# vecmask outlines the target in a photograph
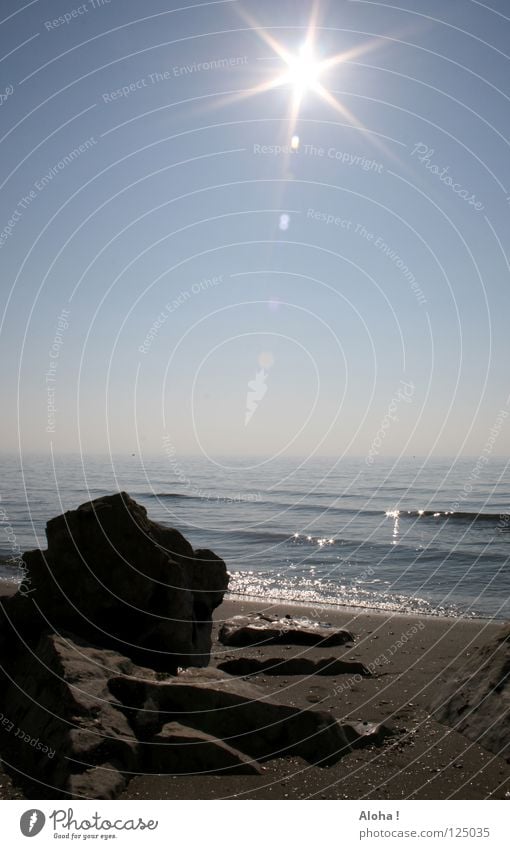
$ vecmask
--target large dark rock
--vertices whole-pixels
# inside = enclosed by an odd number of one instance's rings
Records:
[[[140,739],[149,740],[168,722],[179,722],[213,736],[256,759],[265,759],[295,755],[301,756],[310,762],[325,766],[335,762],[351,749],[341,726],[330,713],[310,709],[300,710],[268,699],[265,692],[252,683],[234,678],[216,669],[185,669],[177,677],[156,681],[142,680],[125,675],[113,677],[110,682],[110,691],[126,706],[131,723]]]
[[[2,701],[0,711],[9,721],[2,724],[2,756],[6,769],[22,781],[29,796],[41,797],[115,798],[132,775],[142,772],[232,772],[256,774],[262,770],[257,760],[296,755],[323,766],[335,762],[363,736],[349,726],[344,729],[331,714],[313,709],[302,710],[268,699],[265,691],[216,669],[203,669],[210,659],[212,612],[221,602],[229,580],[224,562],[208,549],[195,550],[179,532],[150,521],[145,510],[124,492],[90,502],[47,523],[48,550],[24,554],[27,574],[20,593],[0,603],[0,661]],[[295,642],[325,646],[340,645],[352,639],[350,633],[307,620],[237,617],[222,627],[223,639],[236,645],[248,642]],[[315,663],[312,672],[345,671],[345,662],[330,658]]]
[[[38,798],[65,795],[89,798],[115,798],[134,774],[149,772],[169,774],[196,773],[221,773],[258,774],[261,770],[258,761],[295,754],[324,767],[335,762],[350,749],[354,734],[326,712],[309,709],[301,710],[267,699],[264,692],[252,684],[231,677],[215,669],[187,669],[174,676],[137,666],[128,658],[113,651],[92,646],[72,635],[44,634],[34,652],[27,649],[21,659],[20,671],[5,693],[5,708],[14,726],[24,733],[13,735],[8,764],[15,764],[16,774],[31,777],[27,793]]]
[[[19,664],[16,678],[7,689],[4,697],[5,711],[16,728],[11,734],[12,757],[17,770],[41,783],[37,795],[53,797],[57,789],[89,798],[114,798],[126,782],[122,773],[136,770],[139,758],[139,744],[118,701],[109,690],[108,681],[111,676],[124,673],[155,677],[155,672],[138,668],[127,658],[112,651],[92,647],[76,638],[51,634],[42,637],[34,652],[28,650],[18,655]],[[42,746],[32,745],[30,741],[36,741]]]
[[[323,647],[329,647],[338,646],[354,640],[353,635],[348,631],[336,628],[327,623],[320,623],[304,618],[281,617],[259,614],[249,614],[234,617],[223,623],[219,633],[219,639],[224,645],[233,646],[248,646],[268,644],[282,644],[311,645]]]
[[[510,626],[506,625],[501,630],[497,637],[473,653],[466,663],[438,693],[431,707],[435,719],[450,726],[493,753],[510,758]]]
[[[113,651],[91,646],[71,635],[43,635],[34,653],[26,650],[17,677],[7,689],[4,701],[12,724],[10,754],[18,772],[32,779],[29,794],[42,797],[65,794],[85,798],[115,798],[124,788],[129,778],[142,771],[175,774],[190,772],[233,772],[241,774],[257,774],[261,771],[258,763],[219,738],[176,723],[163,724],[158,715],[154,723],[157,732],[150,740],[139,738],[129,720],[130,710],[112,693],[111,680],[125,677],[141,686],[149,682],[165,682],[173,679],[149,669],[136,666],[130,659]],[[200,691],[196,704],[200,707]]]
[[[23,557],[28,571],[22,593],[1,603],[5,618],[20,635],[33,643],[44,630],[55,631],[67,629],[97,644],[110,646],[133,657],[139,662],[162,669],[175,670],[178,666],[207,665],[210,656],[212,611],[220,604],[228,584],[228,577],[224,561],[208,550],[194,551],[190,544],[178,531],[149,520],[146,510],[124,492],[92,501],[49,521],[46,529],[48,550],[27,552]]]

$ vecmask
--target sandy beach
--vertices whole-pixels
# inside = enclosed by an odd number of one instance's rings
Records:
[[[502,625],[484,620],[413,616],[341,607],[276,604],[228,597],[214,614],[212,666],[237,658],[273,660],[273,668],[262,673],[242,675],[260,687],[264,696],[298,708],[314,707],[328,710],[340,721],[382,723],[393,732],[378,744],[351,751],[333,766],[322,768],[295,757],[282,757],[266,762],[260,776],[233,775],[138,775],[132,778],[121,799],[407,799],[505,799],[510,795],[510,766],[506,759],[495,755],[431,718],[429,708],[433,695],[471,653],[495,636]],[[278,645],[243,648],[226,647],[218,641],[218,631],[225,619],[250,612],[307,617],[348,629],[355,637],[354,643],[336,648]],[[333,675],[292,675],[279,673],[278,664],[292,659],[339,659],[361,662],[373,673],[368,677],[350,673]],[[23,794],[7,771],[0,771],[0,798],[23,798]],[[15,587],[3,583],[2,595],[11,594]]]
[[[396,733],[379,745],[351,752],[329,769],[311,766],[299,758],[283,758],[265,763],[263,776],[138,776],[132,780],[122,798],[144,799],[305,799],[309,798],[330,799],[503,799],[510,793],[510,767],[508,762],[430,718],[428,707],[432,696],[458,665],[502,627],[487,621],[408,616],[329,607],[314,608],[228,599],[216,610],[212,665],[241,656],[274,659],[336,657],[362,662],[376,669],[372,677],[347,675],[327,676],[299,676],[259,674],[250,677],[268,696],[301,708],[314,705],[331,711],[338,720],[386,722]],[[234,615],[254,611],[281,615],[308,616],[349,629],[357,637],[352,647],[324,648],[269,646],[252,649],[224,647],[216,639],[222,621]]]

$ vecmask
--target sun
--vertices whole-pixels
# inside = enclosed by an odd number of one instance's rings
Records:
[[[260,96],[282,87],[290,91],[287,119],[288,135],[291,140],[292,149],[297,150],[299,146],[299,138],[295,132],[306,95],[312,93],[317,101],[327,105],[348,124],[362,131],[366,129],[347,106],[343,98],[338,99],[330,88],[331,83],[330,74],[354,62],[362,56],[378,47],[380,39],[374,38],[332,55],[318,56],[314,50],[321,28],[318,24],[320,0],[312,0],[312,10],[301,47],[292,49],[279,41],[270,31],[265,29],[245,10],[237,10],[246,24],[255,33],[271,52],[269,56],[259,57],[261,61],[279,59],[281,63],[274,76],[268,76],[259,83],[248,89],[229,94],[220,100],[220,104],[233,103],[254,96]]]
[[[322,65],[314,56],[313,49],[310,44],[305,42],[296,55],[286,57],[285,60],[288,66],[288,70],[284,73],[281,83],[288,83],[292,88],[295,95],[301,96],[306,92],[310,90],[319,91],[319,86],[320,76],[323,69]]]

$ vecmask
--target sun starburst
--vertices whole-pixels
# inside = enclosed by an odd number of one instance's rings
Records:
[[[321,63],[317,61],[314,55],[312,46],[306,41],[301,47],[297,55],[291,56],[287,59],[288,69],[282,76],[282,84],[288,83],[293,88],[295,92],[301,96],[308,90],[317,90],[319,87],[319,79],[321,71]]]
[[[286,117],[286,134],[291,149],[295,151],[299,148],[300,139],[296,131],[304,100],[314,97],[326,104],[341,117],[346,124],[363,132],[367,129],[352,111],[348,108],[339,92],[334,92],[325,78],[330,71],[356,62],[358,58],[378,48],[382,39],[374,37],[330,56],[320,56],[316,47],[318,35],[322,29],[319,25],[319,0],[315,0],[304,35],[304,39],[300,46],[290,48],[278,39],[268,30],[263,27],[245,10],[237,10],[245,22],[269,49],[271,54],[259,58],[261,63],[280,61],[273,74],[264,72],[264,79],[254,86],[235,93],[231,92],[218,100],[211,107],[225,106],[267,93],[280,88],[288,90],[290,95]],[[377,147],[383,149],[383,142],[370,135],[372,143]]]
[[[228,100],[236,100],[263,94],[272,90],[284,87],[289,89],[290,95],[288,118],[288,130],[290,137],[294,133],[304,99],[309,95],[314,95],[326,103],[351,124],[361,129],[365,129],[342,101],[337,99],[321,78],[336,67],[349,62],[377,47],[380,41],[375,38],[337,54],[325,57],[318,57],[316,50],[316,42],[318,30],[319,3],[315,1],[307,26],[303,43],[297,49],[290,49],[259,24],[245,9],[240,13],[245,21],[271,51],[271,55],[262,60],[280,59],[282,64],[273,76],[267,76],[263,81],[246,91]]]

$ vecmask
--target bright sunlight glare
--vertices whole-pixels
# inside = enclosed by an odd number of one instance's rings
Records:
[[[315,59],[311,46],[306,42],[300,49],[298,54],[287,59],[289,69],[285,76],[285,81],[291,84],[298,93],[302,94],[308,90],[313,90],[317,86],[322,68],[320,63]]]

